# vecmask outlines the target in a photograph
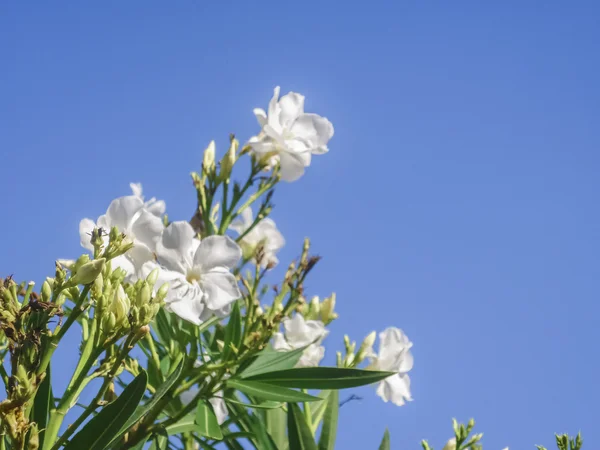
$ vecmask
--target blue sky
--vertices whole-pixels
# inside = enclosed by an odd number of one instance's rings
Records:
[[[325,257],[306,288],[323,296],[337,291],[339,316],[327,340],[329,363],[346,332],[358,341],[371,331],[393,325],[402,328],[414,343],[415,367],[411,373],[414,402],[400,408],[381,402],[370,387],[356,391],[364,399],[342,407],[338,448],[376,448],[386,425],[392,432],[392,448],[418,448],[419,439],[429,438],[438,450],[451,435],[451,418],[476,419],[487,449],[533,449],[534,444],[551,445],[554,432],[583,432],[587,449],[600,447],[597,408],[600,399],[598,349],[600,234],[598,200],[600,189],[600,63],[598,59],[598,2],[344,2],[131,2],[4,2],[0,7],[0,193],[2,202],[0,274],[14,273],[16,278],[39,280],[52,273],[54,259],[79,255],[78,221],[84,217],[97,218],[115,197],[127,194],[129,181],[142,181],[146,195],[164,198],[171,218],[189,219],[195,201],[188,174],[199,167],[204,147],[213,138],[222,152],[232,131],[242,140],[258,132],[252,109],[266,106],[275,85],[307,95],[306,109],[328,117],[336,127],[329,154],[315,158],[304,179],[278,188],[273,216],[289,243],[279,258],[285,262],[296,256],[304,236],[311,236],[315,251]],[[67,369],[73,355],[63,350],[60,367]]]

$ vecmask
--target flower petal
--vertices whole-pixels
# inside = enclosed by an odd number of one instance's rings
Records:
[[[290,92],[279,99],[279,105],[281,109],[279,119],[281,126],[285,129],[289,129],[296,119],[304,113],[304,105],[305,97],[302,95],[294,92]]]
[[[143,202],[138,196],[124,196],[116,199],[112,201],[107,211],[106,216],[107,223],[110,227],[115,226],[122,232],[127,232],[133,218],[143,206]]]
[[[302,160],[298,155],[286,152],[282,152],[279,156],[280,156],[280,173],[282,181],[291,182],[295,181],[298,179],[304,174],[305,170],[304,168],[305,166]]]
[[[228,305],[237,299],[241,297],[241,293],[234,275],[226,271],[217,270],[213,270],[202,274],[202,287],[206,295],[205,301],[207,306],[212,310],[218,310]]]
[[[187,221],[178,221],[172,223],[163,230],[161,239],[156,243],[156,252],[160,263],[170,270],[175,270],[181,273],[185,274],[192,265],[192,251],[195,231]]]
[[[295,120],[291,128],[292,134],[311,144],[311,151],[318,153],[323,153],[327,151],[326,145],[333,135],[334,131],[333,126],[329,120],[316,114],[303,114]]]
[[[210,398],[209,401],[211,404],[219,425],[222,425],[227,419],[228,415],[228,411],[225,400],[221,397],[223,396],[223,391],[219,391],[215,393],[215,397]]]
[[[142,199],[143,201],[143,191],[141,183],[130,183],[130,187],[133,193],[133,195],[138,197]]]
[[[161,238],[162,234],[165,229],[164,225],[161,219],[146,209],[142,209],[133,223],[131,227],[131,231],[135,237],[136,240],[146,245],[152,251],[156,250],[157,243]]]
[[[397,374],[387,378],[380,382],[377,391],[377,395],[381,397],[386,402],[390,401],[398,406],[404,405],[405,401],[411,401],[412,399],[410,392],[410,379],[408,375],[401,375]]]
[[[260,126],[263,127],[267,124],[267,114],[263,109],[259,108],[256,108],[252,111],[255,115]]]
[[[237,243],[227,236],[210,236],[201,240],[200,245],[196,251],[194,257],[194,266],[201,266],[203,271],[206,272],[216,267],[225,267],[230,269],[234,268],[242,256],[242,251]]]

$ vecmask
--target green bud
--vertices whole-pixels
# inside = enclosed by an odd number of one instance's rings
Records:
[[[150,306],[151,305],[145,304],[144,305],[140,307],[139,315],[139,319],[140,323],[145,325],[149,323],[152,319],[152,314]]]
[[[215,142],[211,141],[206,149],[205,148],[203,159],[203,171],[208,175],[214,170],[215,166]]]
[[[116,226],[112,226],[109,235],[109,241],[110,243],[114,243],[121,239],[121,234],[119,230]]]
[[[321,307],[320,300],[319,302],[319,297],[315,296],[316,297],[313,297],[310,303],[309,313],[310,319],[314,320],[319,318]]]
[[[457,446],[456,445],[456,438],[451,438],[446,444],[443,448],[442,450],[456,450]]]
[[[49,302],[51,298],[52,294],[52,289],[50,285],[46,279],[42,285],[41,295],[42,301],[47,302]]]
[[[162,303],[166,297],[169,289],[169,285],[168,283],[164,283],[159,289],[155,296],[155,301],[159,303]]]
[[[136,304],[139,308],[150,303],[151,298],[151,291],[149,286],[147,282],[144,281],[142,285],[138,291],[138,294],[136,298]]]
[[[101,273],[105,263],[105,258],[101,258],[89,262],[81,266],[78,270],[74,277],[71,278],[71,282],[74,284],[79,284],[86,285],[92,283],[100,273]]]
[[[37,423],[33,422],[30,427],[29,429],[28,450],[38,450],[39,448],[39,432]]]
[[[232,169],[236,161],[236,153],[239,146],[239,142],[234,138],[232,138],[231,143],[229,149],[222,159],[220,166],[220,172],[219,176],[221,180],[225,180],[229,179]]]
[[[376,332],[374,331],[368,335],[363,341],[360,346],[356,357],[358,363],[362,362],[368,356],[373,353],[373,346],[376,339]]]
[[[76,260],[74,264],[72,264],[69,268],[73,273],[77,272],[81,267],[89,262],[90,262],[90,258],[88,254],[83,254]]]
[[[118,285],[114,291],[113,297],[109,311],[115,316],[116,326],[123,326],[126,321],[131,307],[131,303],[122,286]]]
[[[326,325],[330,323],[338,316],[334,312],[335,305],[336,301],[336,294],[332,293],[330,297],[324,299],[320,307],[321,321]]]
[[[151,271],[149,275],[145,278],[148,284],[152,289],[156,283],[158,279],[159,273],[160,272],[158,268],[155,268],[155,269]]]
[[[94,281],[91,291],[92,295],[95,299],[97,299],[101,296],[102,296],[104,284],[102,273],[100,273]]]

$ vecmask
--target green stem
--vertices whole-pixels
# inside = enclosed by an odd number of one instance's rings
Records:
[[[108,375],[105,376],[103,384],[93,400],[77,419],[63,434],[51,449],[56,450],[64,443],[95,410],[99,405],[111,384],[123,360],[133,347],[135,335],[132,333],[127,338]],[[59,404],[59,409],[61,416],[57,414],[57,417],[61,417],[56,432],[57,433],[63,418],[70,407],[70,403],[61,409]],[[53,435],[52,439],[48,440],[48,430],[44,442],[53,442],[56,438],[57,434]]]

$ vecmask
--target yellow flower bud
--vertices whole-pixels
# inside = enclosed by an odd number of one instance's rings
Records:
[[[114,314],[117,326],[122,326],[126,321],[131,307],[131,303],[122,286],[118,285],[114,292],[112,302],[110,308],[110,312]]]
[[[51,298],[52,293],[52,289],[50,285],[46,279],[42,285],[41,297],[43,302],[49,302]]]
[[[71,278],[71,282],[74,284],[81,284],[86,285],[92,283],[100,273],[101,273],[105,263],[105,258],[101,258],[86,263],[81,266],[77,271],[74,277]]]
[[[204,152],[203,163],[203,169],[206,174],[210,174],[214,170],[215,166],[215,142],[211,141],[208,146]]]
[[[136,300],[136,305],[141,308],[145,305],[149,304],[149,303],[151,299],[151,291],[149,286],[147,282],[144,281],[138,292]]]

